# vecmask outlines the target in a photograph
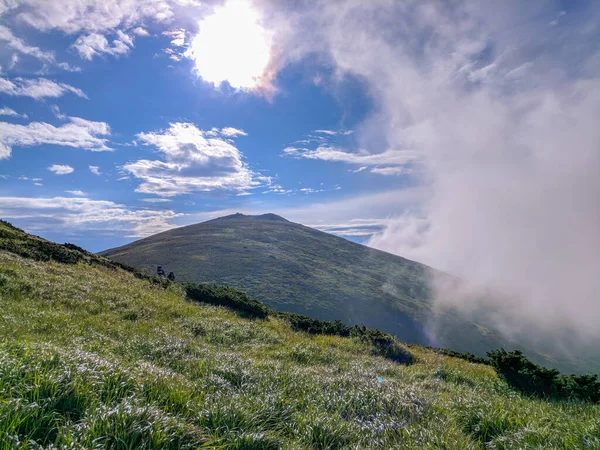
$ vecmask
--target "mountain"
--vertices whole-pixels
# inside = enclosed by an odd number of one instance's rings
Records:
[[[0,450],[41,448],[166,449],[368,449],[598,448],[600,406],[589,401],[531,398],[497,375],[495,367],[477,362],[467,355],[447,356],[423,347],[405,345],[369,329],[347,336],[297,331],[291,318],[269,311],[268,316],[250,318],[237,307],[218,307],[192,300],[183,285],[147,276],[70,244],[60,245],[29,235],[0,220]],[[258,306],[256,301],[228,287],[196,285],[207,301]],[[402,364],[381,349],[382,342],[402,357]],[[499,357],[508,361],[519,355],[499,353]]]
[[[358,324],[392,333],[405,342],[444,347],[463,352],[471,352],[482,356],[491,349],[501,347],[518,348],[526,352],[536,362],[570,371],[590,371],[590,366],[545,351],[542,353],[521,343],[506,340],[491,328],[464,318],[454,311],[448,309],[441,311],[434,307],[430,282],[433,276],[448,276],[422,264],[289,221],[275,214],[252,216],[239,213],[201,223],[174,229],[100,253],[108,258],[137,268],[150,275],[154,275],[159,264],[168,272],[174,271],[177,281],[217,283],[241,289],[272,308],[327,320],[338,320],[351,325]]]

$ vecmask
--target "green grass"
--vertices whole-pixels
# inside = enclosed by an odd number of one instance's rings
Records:
[[[227,308],[186,301],[182,285],[160,285],[122,270],[84,261],[72,264],[36,260],[0,250],[0,449],[27,448],[62,448],[159,449],[168,448],[255,449],[386,449],[425,448],[468,449],[600,448],[600,406],[572,401],[553,402],[527,397],[511,390],[489,365],[476,364],[416,346],[404,347],[414,362],[407,366],[373,354],[372,344],[358,338],[295,332],[285,318],[248,319]]]

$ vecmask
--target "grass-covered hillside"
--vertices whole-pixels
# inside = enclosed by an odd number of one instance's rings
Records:
[[[392,343],[396,353],[404,353],[403,364],[379,351],[364,329],[351,330],[347,337],[293,331],[310,319],[260,312],[262,307],[243,294],[224,288],[199,286],[196,290],[174,283],[159,282],[120,268],[105,259],[38,239],[0,222],[0,448],[108,448],[112,449],[169,448],[253,449],[361,449],[444,448],[449,449],[600,448],[600,407],[589,402],[530,398],[512,389],[489,365],[476,364],[419,347]],[[186,299],[186,290],[196,299],[228,300],[236,309],[209,305]],[[338,324],[330,324],[336,331],[346,329]]]
[[[155,274],[157,265],[163,265],[167,271],[174,271],[178,280],[222,284],[241,289],[269,306],[279,310],[303,314],[327,320],[339,320],[351,324],[359,324],[393,333],[404,341],[422,344],[434,343],[430,328],[433,320],[430,284],[432,269],[416,262],[374,249],[298,224],[290,222],[274,214],[255,216],[236,214],[205,222],[171,230],[101,253],[112,259],[140,269],[147,274]],[[451,314],[443,314],[436,317],[436,345],[483,354],[489,349],[500,346],[501,340],[491,331]]]
[[[255,216],[236,214],[206,222],[170,230],[102,253],[112,259],[137,268],[150,275],[155,275],[158,264],[175,273],[177,280],[223,284],[241,289],[267,305],[278,310],[298,313],[327,320],[339,320],[349,324],[360,324],[392,333],[403,341],[421,344],[430,344],[483,355],[492,348],[504,347],[519,348],[540,364],[571,372],[600,372],[600,352],[572,352],[562,355],[554,345],[544,345],[544,340],[533,345],[527,340],[517,342],[508,340],[495,331],[493,323],[476,322],[447,309],[442,311],[432,305],[431,276],[447,276],[419,263],[346,240],[284,219],[274,214]]]

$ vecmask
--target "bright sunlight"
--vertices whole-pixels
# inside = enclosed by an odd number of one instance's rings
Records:
[[[260,15],[247,0],[229,0],[223,6],[216,9],[214,13],[202,20],[199,24],[199,33],[195,36],[187,53],[195,62],[196,69],[201,77],[206,81],[218,84],[226,80],[233,88],[251,89],[258,86],[269,61],[271,44],[271,35],[260,25]]]

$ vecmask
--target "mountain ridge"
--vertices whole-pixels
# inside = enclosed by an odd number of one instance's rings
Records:
[[[238,213],[204,222],[177,228],[99,253],[119,262],[136,267],[149,274],[154,274],[157,265],[163,265],[169,271],[174,271],[178,280],[224,284],[243,290],[269,306],[283,311],[304,314],[326,320],[341,320],[351,325],[363,325],[393,333],[403,340],[420,344],[449,346],[464,351],[473,350],[471,345],[458,345],[450,339],[433,339],[426,323],[430,318],[432,303],[432,294],[429,281],[433,269],[420,263],[389,253],[362,245],[285,219],[273,214],[253,216]],[[482,343],[475,352],[482,355],[496,343],[487,336],[480,336],[475,325],[471,324],[473,331]]]
[[[154,275],[159,264],[168,272],[173,271],[179,281],[212,283],[230,286],[242,290],[271,308],[282,311],[301,314],[324,320],[340,320],[349,325],[360,325],[394,334],[402,341],[451,349],[483,356],[489,349],[503,347],[521,349],[539,364],[559,368],[568,372],[589,372],[589,363],[573,360],[572,355],[558,355],[546,348],[533,348],[527,341],[515,342],[495,331],[492,324],[478,323],[450,308],[441,308],[435,303],[431,280],[436,276],[453,277],[418,262],[352,242],[340,237],[289,221],[272,213],[254,216],[237,213],[203,222],[173,229],[99,253],[120,263],[135,267],[149,275]]]

